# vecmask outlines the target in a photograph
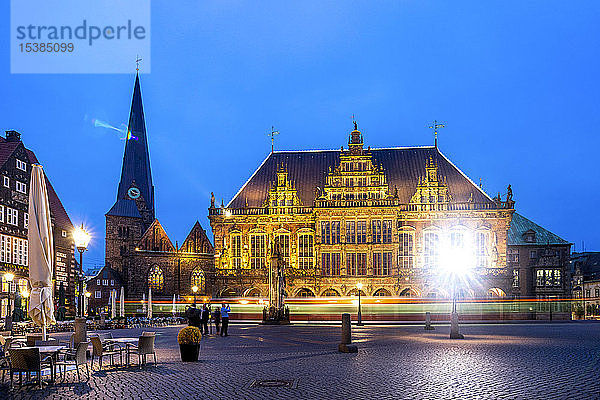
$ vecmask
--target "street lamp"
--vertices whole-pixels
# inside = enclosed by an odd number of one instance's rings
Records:
[[[83,261],[83,254],[87,249],[91,236],[84,228],[82,223],[80,227],[76,228],[73,233],[74,242],[76,247],[80,254],[80,264],[79,278],[78,301],[78,316],[83,318],[83,278],[84,278],[82,265]]]
[[[85,297],[85,302],[84,304],[85,308],[84,313],[87,315],[89,315],[89,300],[91,296],[91,292],[87,291],[84,293]]]
[[[11,290],[11,283],[13,280],[15,276],[12,272],[8,272],[4,274],[4,278],[8,283],[8,288],[7,295],[8,301],[7,314],[5,320],[5,330],[10,331],[12,331],[12,324],[11,301],[11,296],[10,298]]]
[[[21,295],[25,300],[25,308],[24,306],[25,312],[25,317],[27,316],[26,311],[27,313],[28,307],[28,299],[30,295],[30,293],[27,288],[26,288],[21,291]]]
[[[362,321],[361,306],[361,289],[363,288],[363,284],[360,282],[359,281],[356,285],[358,292],[358,305],[357,324],[358,326],[362,326],[363,325]]]
[[[194,294],[194,305],[196,302],[196,293],[198,292],[199,288],[197,285],[193,285],[195,286],[192,286],[192,290]]]

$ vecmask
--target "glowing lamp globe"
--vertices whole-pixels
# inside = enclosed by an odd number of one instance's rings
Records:
[[[91,237],[89,233],[87,233],[82,224],[80,227],[76,228],[73,232],[73,236],[76,248],[81,252],[85,251],[87,248],[90,241]]]

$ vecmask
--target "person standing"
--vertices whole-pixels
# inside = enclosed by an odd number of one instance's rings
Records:
[[[199,314],[198,310],[196,309],[196,305],[194,302],[186,311],[186,316],[188,319],[188,325],[191,326],[199,327],[200,323]]]
[[[220,309],[217,304],[217,306],[213,314],[213,317],[216,329],[216,334],[219,334],[220,332],[221,318],[221,313]]]
[[[224,303],[222,303],[221,311],[222,327],[220,334],[220,336],[228,336],[229,315],[230,309],[229,305]]]
[[[203,306],[201,312],[201,330],[204,334],[208,335],[208,328],[209,312],[206,304],[203,304]]]

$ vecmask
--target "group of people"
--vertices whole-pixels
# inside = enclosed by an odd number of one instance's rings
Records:
[[[188,324],[199,328],[203,334],[209,334],[209,328],[208,326],[211,316],[216,328],[216,333],[222,336],[228,336],[228,331],[230,307],[227,303],[222,303],[222,307],[218,307],[212,312],[210,304],[203,304],[201,309],[196,308],[196,304],[194,302],[186,311],[186,316],[188,319]]]

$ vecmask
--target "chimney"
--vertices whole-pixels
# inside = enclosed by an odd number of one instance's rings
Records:
[[[7,130],[6,133],[6,141],[9,142],[14,142],[21,141],[21,137],[20,139],[21,134],[18,132],[14,130]]]

